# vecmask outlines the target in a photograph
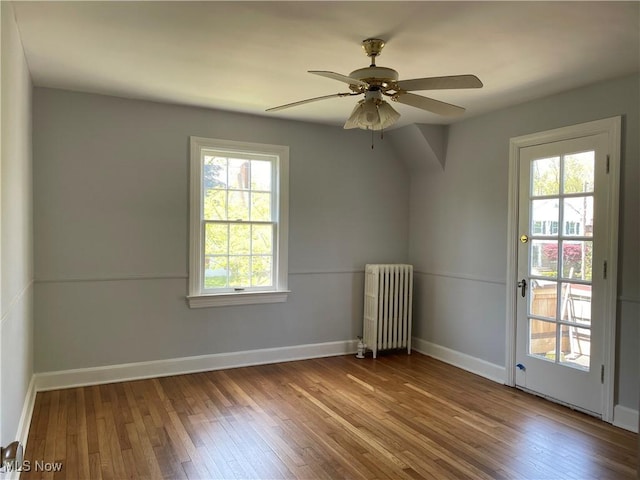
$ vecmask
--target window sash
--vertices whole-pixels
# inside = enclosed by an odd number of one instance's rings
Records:
[[[252,267],[253,257],[271,257],[271,267],[270,284],[262,286],[254,285],[243,285],[233,286],[229,285],[230,269],[227,263],[227,286],[210,288],[206,288],[206,274],[203,274],[201,278],[201,293],[226,293],[260,291],[270,291],[275,289],[277,284],[278,274],[276,249],[278,236],[278,226],[277,222],[268,222],[262,221],[250,222],[248,221],[202,220],[201,241],[205,248],[202,248],[201,257],[201,264],[204,272],[206,273],[206,260],[209,257],[217,257],[226,258],[228,262],[231,257],[249,257],[249,279],[251,284],[253,277],[253,271]],[[271,226],[272,230],[271,241],[271,249],[269,253],[254,253],[252,236],[249,237],[250,244],[248,253],[230,253],[230,239],[227,237],[227,246],[226,253],[216,254],[207,254],[206,249],[206,225],[230,225],[256,226]]]
[[[248,143],[195,137],[191,137],[191,179],[190,250],[189,255],[190,263],[188,303],[193,308],[223,305],[236,305],[258,303],[286,302],[288,290],[288,163],[289,148],[284,146]],[[251,286],[238,290],[232,287],[218,288],[205,288],[205,236],[206,224],[213,222],[221,224],[264,225],[271,225],[273,230],[271,250],[271,286]],[[268,160],[272,162],[271,179],[271,221],[262,219],[254,221],[231,219],[204,219],[204,198],[206,190],[204,174],[204,157],[212,155],[262,161]],[[242,191],[260,193],[265,191],[264,188]],[[229,191],[238,189],[223,188],[222,191]]]

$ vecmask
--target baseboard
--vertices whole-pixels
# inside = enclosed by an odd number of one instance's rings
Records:
[[[638,434],[639,420],[639,411],[626,407],[617,404],[614,408],[614,412],[613,425],[633,432]]]
[[[225,353],[143,362],[42,373],[35,374],[35,391],[43,391],[93,385],[200,372],[257,365],[340,355],[355,353],[357,348],[357,340],[333,342]]]
[[[22,444],[24,451],[26,451],[28,436],[34,409],[37,390],[36,387],[35,375],[32,375],[24,401],[22,410],[19,421],[18,427],[14,438]],[[20,476],[20,472],[16,471],[7,472],[7,477],[2,476],[3,479],[8,480],[18,480]]]
[[[412,349],[431,357],[501,384],[505,383],[506,374],[505,367],[491,363],[486,361],[430,342],[413,336],[412,341]]]
[[[27,391],[22,410],[15,438],[17,440],[26,448],[27,439],[35,404],[36,392],[37,394],[35,376],[32,375]]]

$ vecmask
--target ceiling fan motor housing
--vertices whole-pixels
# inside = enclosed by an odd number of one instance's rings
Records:
[[[377,66],[358,69],[350,73],[349,77],[366,82],[372,87],[377,87],[385,91],[393,88],[399,77],[398,73],[396,70],[389,68]]]

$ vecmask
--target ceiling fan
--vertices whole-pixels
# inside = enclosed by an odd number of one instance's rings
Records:
[[[362,46],[371,61],[370,66],[353,71],[348,76],[329,71],[308,71],[310,73],[343,82],[349,85],[350,92],[339,93],[312,98],[270,108],[265,111],[276,111],[321,100],[338,97],[355,96],[364,94],[365,98],[359,101],[344,126],[345,129],[358,128],[369,130],[380,130],[388,127],[397,121],[401,116],[384,100],[385,96],[396,102],[418,108],[444,116],[454,116],[462,114],[465,108],[411,93],[411,91],[447,89],[480,88],[484,85],[476,75],[460,75],[400,80],[397,70],[379,66],[374,63],[385,45],[383,39],[369,38],[362,41]]]

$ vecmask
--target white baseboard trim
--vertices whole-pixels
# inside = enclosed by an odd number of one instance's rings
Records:
[[[26,448],[27,439],[34,409],[37,390],[36,387],[35,375],[32,375],[27,391],[22,410],[15,438],[17,440]]]
[[[633,432],[638,434],[639,420],[639,411],[620,405],[615,405],[614,408],[614,412],[613,425]]]
[[[134,380],[200,372],[265,364],[349,354],[355,353],[357,349],[357,340],[333,342],[225,353],[142,362],[42,373],[35,374],[35,391],[44,391]]]
[[[22,444],[24,450],[26,452],[28,436],[34,409],[37,390],[36,387],[35,375],[32,375],[24,401],[22,410],[19,421],[18,427],[14,438]],[[9,473],[5,480],[18,480],[21,474],[17,471],[13,471]]]
[[[486,361],[430,342],[413,336],[412,341],[412,349],[431,357],[501,384],[505,383],[506,374],[505,367],[491,363]]]

